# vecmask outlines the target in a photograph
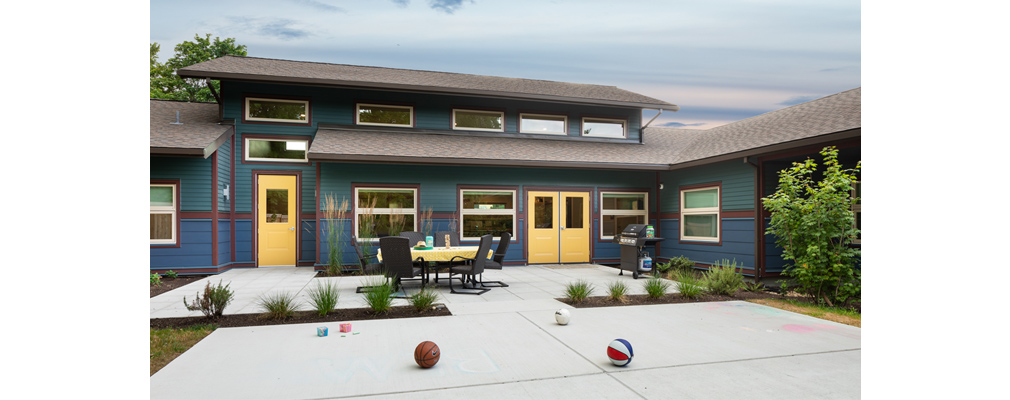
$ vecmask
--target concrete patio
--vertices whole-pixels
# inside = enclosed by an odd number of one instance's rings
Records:
[[[314,324],[283,325],[219,329],[150,378],[151,399],[207,398],[226,399],[430,398],[573,399],[674,398],[703,399],[860,398],[861,329],[741,301],[575,309],[557,301],[567,283],[580,278],[594,284],[601,296],[609,281],[624,280],[633,293],[643,293],[641,282],[608,267],[587,265],[554,268],[543,266],[507,267],[501,271],[488,271],[484,279],[505,281],[510,287],[493,289],[482,296],[452,295],[443,284],[441,300],[453,312],[453,316],[352,322],[356,335],[341,337],[333,323],[329,337],[316,337]],[[209,279],[230,282],[237,298],[225,313],[256,312],[256,295],[287,290],[301,297],[315,275],[309,268],[263,268],[229,271]],[[182,295],[191,296],[206,283],[201,281],[151,299],[151,317],[199,315],[182,308]],[[432,369],[422,369],[413,362],[413,348],[424,339],[436,342],[442,350],[441,361]],[[636,356],[627,367],[612,366],[606,355],[607,344],[618,337],[630,341]],[[337,281],[341,290],[340,307],[362,307],[361,295],[353,293],[361,278],[320,278]],[[554,322],[553,311],[562,307],[571,310],[572,322],[564,327]]]

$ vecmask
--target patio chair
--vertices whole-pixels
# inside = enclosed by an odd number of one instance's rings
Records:
[[[400,232],[399,236],[408,238],[410,240],[409,244],[412,248],[414,246],[419,242],[425,242],[425,236],[422,232],[410,231]]]
[[[352,245],[356,252],[359,260],[360,268],[360,273],[369,275],[376,274],[384,274],[382,263],[369,263],[368,260],[377,258],[375,253],[370,253],[366,254],[359,245],[356,236],[352,235],[351,238]],[[356,293],[361,293],[367,291],[373,287],[370,286],[362,286],[356,288]]]
[[[456,294],[467,294],[480,295],[490,290],[486,288],[480,289],[476,287],[476,276],[482,274],[484,270],[487,254],[490,249],[491,243],[493,239],[492,235],[488,234],[481,237],[477,252],[474,258],[467,258],[459,256],[454,257],[449,261],[454,265],[449,268],[450,275],[449,280],[450,292]],[[460,275],[461,284],[465,284],[468,279],[471,283],[471,287],[472,291],[456,291],[452,284],[452,276],[456,274]],[[466,262],[462,265],[456,265],[457,260]]]
[[[396,289],[400,288],[404,280],[411,280],[415,277],[420,276],[421,286],[423,290],[426,280],[423,258],[412,259],[411,256],[409,239],[405,237],[387,236],[379,239],[385,272],[387,278],[393,280]]]
[[[503,259],[510,244],[511,234],[508,232],[502,232],[498,246],[491,260],[485,261],[484,269],[490,269],[501,270],[503,265]],[[483,282],[481,274],[480,283],[482,287],[508,287],[509,285],[499,281],[493,281]]]

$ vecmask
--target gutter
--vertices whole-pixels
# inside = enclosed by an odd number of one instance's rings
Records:
[[[640,137],[639,142],[640,144],[644,144],[644,132],[647,127],[662,114],[664,110],[660,108],[658,113],[643,126],[640,129]],[[680,108],[675,106],[675,107],[676,108],[671,111],[676,111]]]

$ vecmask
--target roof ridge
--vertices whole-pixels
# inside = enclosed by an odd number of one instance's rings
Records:
[[[777,113],[786,112],[786,110],[791,110],[797,108],[813,106],[827,99],[847,94],[856,90],[861,90],[861,86],[840,92],[827,95],[822,97],[786,107],[766,112],[758,115],[711,128],[706,130],[716,132],[723,130],[727,127],[735,126],[742,123],[748,122],[752,122],[765,116]]]

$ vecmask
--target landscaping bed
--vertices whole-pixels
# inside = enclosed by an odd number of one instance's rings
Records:
[[[160,285],[150,285],[150,297],[152,298],[158,295],[194,282],[207,277],[206,275],[194,275],[190,276],[180,276],[173,278],[162,276]]]
[[[618,301],[606,296],[591,296],[580,302],[574,302],[566,298],[555,299],[576,308],[608,307],[640,305],[669,304],[675,304],[742,300],[787,299],[812,304],[816,304],[808,297],[792,292],[784,295],[774,291],[758,291],[754,292],[739,290],[732,296],[709,294],[703,294],[693,299],[686,298],[677,293],[670,293],[658,298],[652,298],[645,294],[624,296],[624,301]],[[847,307],[861,313],[861,302],[854,302]]]
[[[225,315],[216,319],[212,320],[202,316],[194,317],[156,318],[150,319],[150,329],[181,328],[212,323],[220,327],[240,327],[289,324],[320,323],[345,322],[357,320],[368,320],[402,318],[445,316],[453,315],[446,307],[436,307],[420,313],[412,306],[395,306],[385,313],[377,314],[368,308],[338,309],[330,312],[324,318],[312,311],[296,311],[292,317],[282,320],[264,318],[264,314],[237,314]]]

